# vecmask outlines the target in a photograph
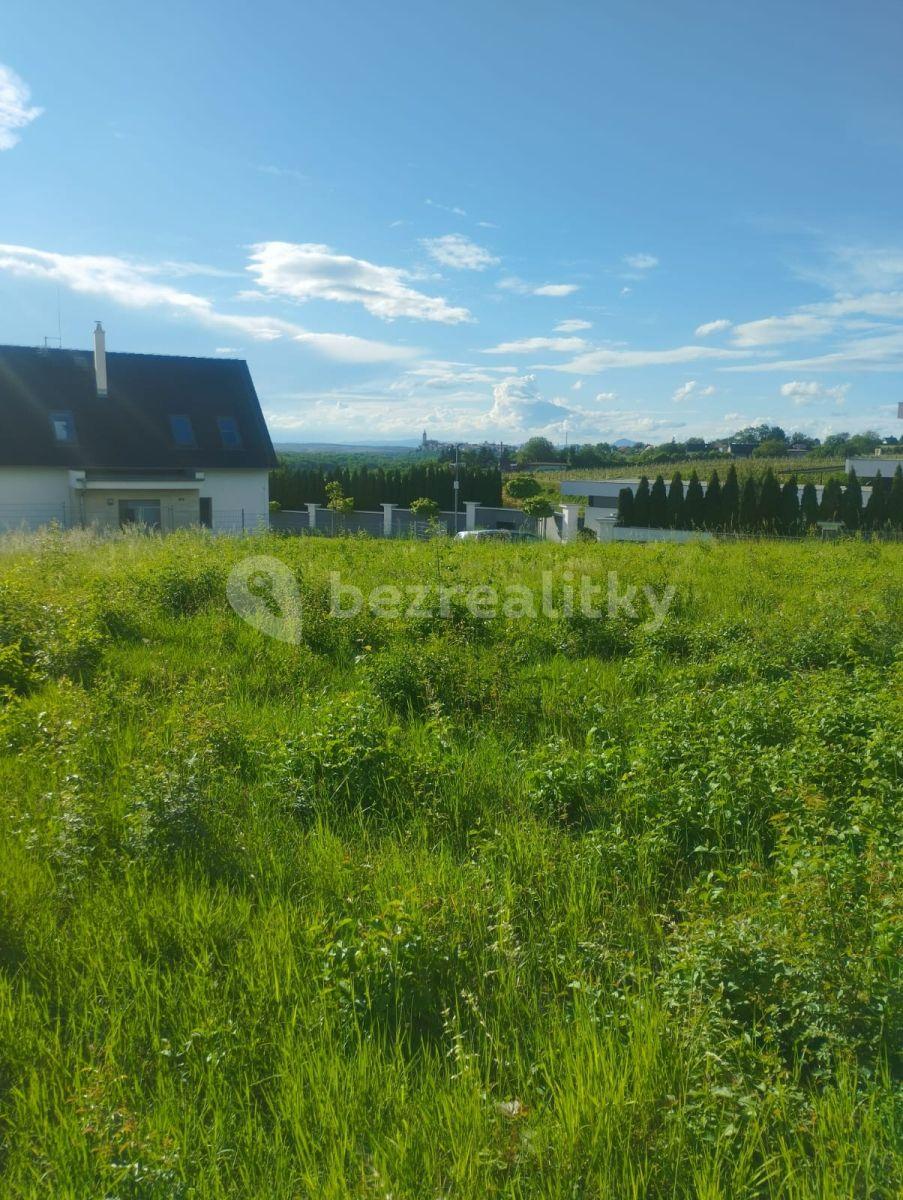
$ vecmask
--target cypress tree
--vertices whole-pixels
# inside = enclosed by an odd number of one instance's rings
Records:
[[[705,522],[705,500],[702,487],[695,468],[691,473],[684,504],[684,519],[686,527],[692,529],[701,529]]]
[[[645,475],[640,479],[633,503],[633,521],[636,526],[647,528],[650,523],[650,487],[648,479]]]
[[[649,520],[651,528],[666,528],[668,523],[668,500],[667,491],[663,478],[660,473],[656,478],[650,491]]]
[[[860,528],[862,521],[862,489],[855,470],[851,469],[848,474],[847,483],[844,493],[841,511],[843,521],[847,528],[852,530]]]
[[[617,523],[622,526],[632,526],[634,523],[634,498],[632,489],[629,487],[625,487],[619,490],[617,510]]]
[[[841,508],[843,500],[843,493],[841,483],[836,479],[830,479],[823,489],[820,507],[820,520],[835,522],[840,519]]]
[[[704,521],[707,529],[720,529],[723,522],[723,495],[717,469],[711,475],[705,494]]]
[[[740,490],[735,465],[731,464],[728,471],[724,485],[721,491],[722,527],[730,529],[737,525],[739,518]]]
[[[865,509],[863,522],[866,528],[877,531],[883,527],[886,517],[886,494],[883,480],[879,469],[873,480],[870,496]]]
[[[745,482],[740,497],[737,522],[739,529],[744,532],[751,532],[757,528],[759,519],[758,494],[754,478],[750,475]]]
[[[783,486],[781,490],[780,517],[780,528],[782,532],[789,534],[795,534],[799,532],[800,520],[800,506],[797,481],[795,477],[791,477]]]
[[[685,500],[683,480],[680,471],[677,470],[673,473],[668,492],[667,503],[667,523],[669,528],[680,529],[684,527],[684,510]]]
[[[773,470],[769,467],[766,472],[759,490],[758,503],[758,524],[761,529],[772,533],[777,532],[780,526],[782,513],[781,496],[781,489]]]
[[[819,504],[815,485],[810,481],[804,484],[800,505],[801,517],[805,527],[813,527],[819,519]]]
[[[899,465],[895,472],[891,488],[886,500],[886,518],[891,527],[898,531],[903,529],[903,469]]]

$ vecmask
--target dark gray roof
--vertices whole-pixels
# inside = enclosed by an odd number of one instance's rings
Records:
[[[170,470],[184,468],[270,468],[277,462],[248,368],[244,361],[123,353],[107,353],[108,395],[97,396],[92,352],[86,351],[0,346],[0,466],[49,466],[105,470]],[[196,445],[182,448],[174,443],[169,417],[183,413],[190,418]],[[75,434],[74,442],[59,443],[54,435],[50,413],[71,413]],[[241,448],[225,448],[218,424],[219,417],[233,417],[241,436]]]

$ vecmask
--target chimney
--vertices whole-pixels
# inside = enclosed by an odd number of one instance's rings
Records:
[[[97,392],[98,396],[105,397],[107,393],[107,374],[105,340],[105,334],[101,322],[97,320],[94,332],[94,364]]]

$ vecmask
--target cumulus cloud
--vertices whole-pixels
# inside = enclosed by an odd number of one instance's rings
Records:
[[[19,131],[26,127],[43,113],[43,109],[30,103],[31,97],[30,89],[20,77],[8,66],[0,64],[0,151],[12,149],[20,140]]]
[[[652,269],[659,265],[659,261],[656,256],[646,253],[636,253],[623,256],[623,262],[634,271],[647,271]]]
[[[613,392],[598,392],[595,398],[598,403],[611,403],[617,401],[617,393]]]
[[[850,384],[826,386],[816,381],[795,380],[783,384],[779,390],[783,398],[792,400],[796,407],[805,407],[820,400],[831,400],[842,405],[849,390]]]
[[[487,250],[463,235],[457,234],[449,234],[440,237],[421,239],[421,243],[433,259],[441,264],[452,268],[481,271],[487,267],[498,264],[500,260]]]
[[[717,319],[698,326],[695,331],[696,337],[705,337],[715,333],[719,333],[731,328],[732,322],[727,319]]]
[[[576,352],[585,348],[587,343],[582,339],[577,337],[548,337],[538,336],[501,343],[493,347],[483,350],[483,354],[512,354],[529,353],[541,350],[546,350],[564,353]]]
[[[444,299],[427,295],[409,286],[410,273],[399,268],[380,266],[361,259],[335,253],[329,246],[315,243],[290,243],[273,241],[252,245],[248,268],[263,295],[301,301],[318,300],[361,304],[368,312],[385,320],[401,317],[451,324],[473,320],[466,308],[450,306]]]
[[[225,313],[217,309],[208,297],[183,290],[160,280],[161,266],[134,262],[117,256],[61,254],[10,244],[0,244],[0,270],[21,278],[52,281],[79,293],[93,295],[129,308],[157,308],[177,316],[191,318],[207,327],[264,341],[273,341],[284,338],[306,345],[330,358],[350,362],[387,362],[410,357],[414,351],[408,348],[338,333],[317,333],[285,320],[267,316]]]
[[[593,322],[582,319],[568,319],[558,323],[554,327],[555,332],[562,333],[575,333],[591,329]]]
[[[490,426],[512,432],[565,427],[566,422],[577,415],[577,411],[557,400],[549,401],[543,399],[533,375],[507,377],[493,387],[493,407],[479,420],[482,426]]]
[[[694,391],[697,385],[695,380],[689,380],[677,388],[672,395],[673,402],[681,402],[687,399]]]

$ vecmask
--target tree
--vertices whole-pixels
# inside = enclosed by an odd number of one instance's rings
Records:
[[[687,489],[684,505],[684,523],[687,528],[694,529],[702,528],[705,522],[705,499],[701,483],[695,468],[691,474]]]
[[[639,527],[648,527],[650,523],[650,488],[648,479],[644,474],[640,480],[633,501],[633,520],[635,525]]]
[[[740,497],[737,522],[739,529],[746,532],[755,530],[759,523],[758,493],[754,478],[750,475],[745,482]]]
[[[557,462],[560,458],[559,453],[549,439],[542,437],[531,437],[520,449],[517,454],[518,463],[543,462]]]
[[[871,493],[865,509],[864,518],[864,526],[871,530],[880,530],[884,525],[886,519],[887,497],[883,479],[879,470],[872,481]]]
[[[807,528],[815,525],[819,519],[820,511],[816,488],[813,482],[807,482],[803,488],[800,506],[801,516],[804,524]]]
[[[843,496],[842,484],[836,478],[828,481],[823,490],[820,507],[820,520],[825,521],[835,522],[840,519]]]
[[[650,491],[649,516],[649,525],[654,528],[666,528],[668,523],[668,500],[667,491],[663,478],[660,473],[656,478]]]
[[[799,491],[796,477],[791,477],[783,486],[781,490],[780,507],[780,528],[783,533],[794,534],[798,532],[800,523],[800,512]]]
[[[722,516],[721,521],[722,527],[730,529],[736,526],[739,518],[740,491],[736,468],[732,463],[729,468],[721,494],[721,500]]]
[[[554,512],[553,506],[545,496],[534,496],[526,498],[522,505],[522,511],[528,516],[534,519],[537,533],[539,532],[540,522],[552,516]]]
[[[537,494],[543,489],[534,476],[527,474],[515,474],[505,483],[505,490],[511,499],[522,500]]]
[[[667,519],[668,527],[676,529],[684,528],[684,509],[685,499],[683,481],[680,471],[675,471],[671,480],[667,500]]]
[[[780,457],[786,454],[787,445],[785,441],[774,438],[768,438],[757,445],[753,452],[753,457],[770,458]]]
[[[781,489],[772,469],[768,468],[760,486],[758,500],[758,523],[761,528],[769,532],[776,532],[780,527],[782,510],[781,499]]]
[[[886,504],[886,511],[887,521],[894,530],[903,530],[903,468],[897,466]]]
[[[844,491],[841,512],[842,518],[847,528],[853,530],[860,528],[862,521],[862,488],[855,471],[851,469],[848,474],[846,487]]]
[[[344,495],[340,481],[333,481],[325,485],[326,507],[333,512],[332,523],[332,531],[335,535],[337,516],[341,516],[344,524],[344,517],[354,510],[354,501],[352,497]]]
[[[704,499],[704,522],[707,529],[720,529],[723,523],[723,502],[722,489],[717,470],[712,473],[707,486]]]
[[[628,487],[620,489],[618,496],[617,513],[617,523],[622,526],[632,526],[634,523],[634,497],[632,489]]]

